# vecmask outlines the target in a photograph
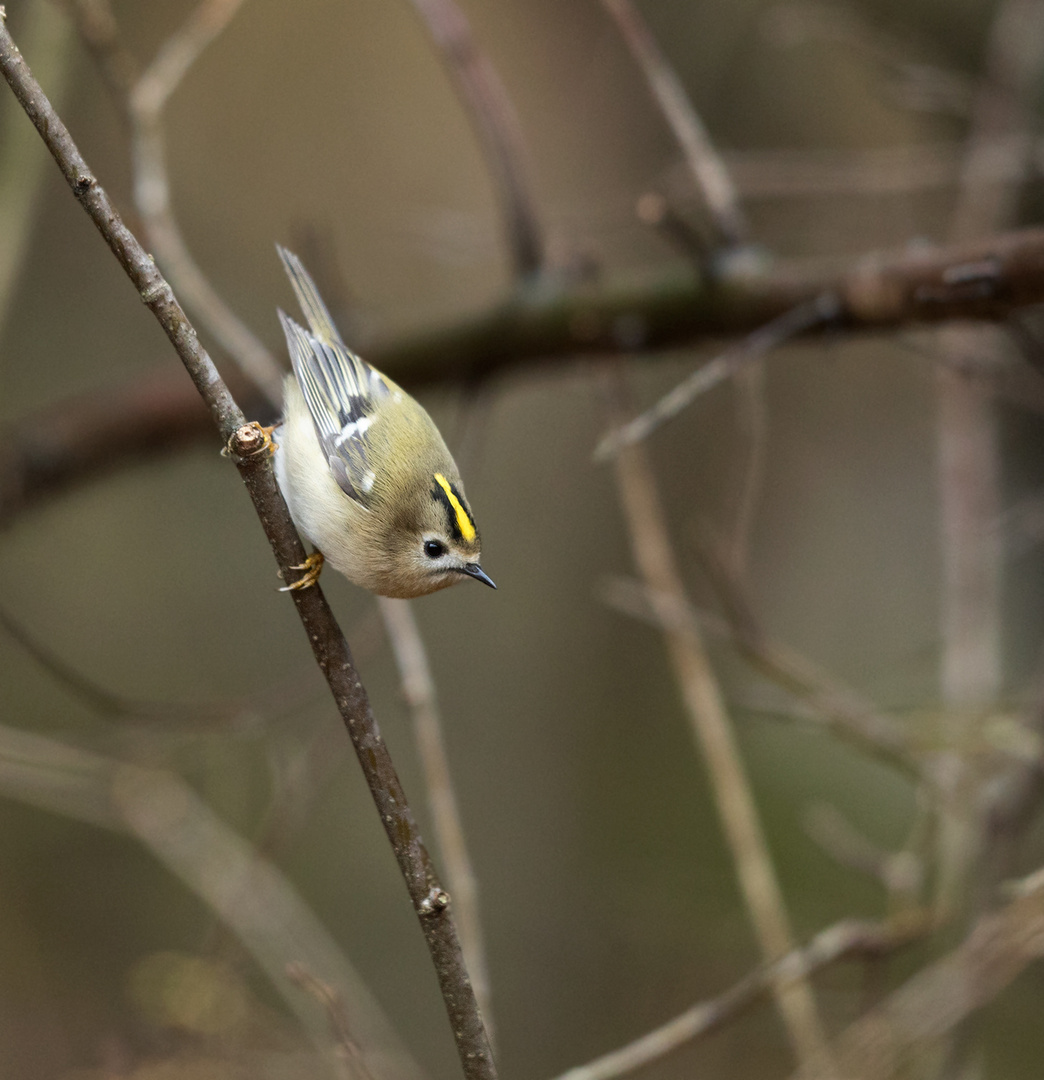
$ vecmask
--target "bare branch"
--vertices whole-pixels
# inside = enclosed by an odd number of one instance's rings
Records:
[[[122,108],[130,126],[135,201],[146,231],[147,240],[179,294],[247,378],[257,386],[276,410],[281,406],[283,367],[222,299],[187,249],[173,212],[166,163],[162,116],[163,108],[197,58],[224,29],[244,0],[202,0],[180,29],[168,38],[148,68],[139,74],[137,64],[122,43],[109,0],[71,0],[83,39],[93,52],[117,104]]]
[[[1024,306],[1044,301],[1044,228],[1001,235],[975,244],[933,251],[904,251],[861,261],[841,276],[784,266],[756,277],[737,278],[708,292],[688,272],[632,282],[610,281],[596,291],[574,286],[542,297],[514,300],[477,317],[406,340],[374,345],[369,358],[408,388],[489,378],[523,364],[564,362],[582,353],[613,354],[626,347],[615,331],[621,320],[644,327],[646,346],[650,351],[698,341],[711,335],[748,331],[831,289],[844,300],[835,330],[895,329],[909,323],[948,319],[995,320]],[[207,437],[212,430],[194,392],[176,372],[164,367],[123,385],[50,408],[0,433],[0,522],[7,521],[28,504],[77,480],[141,460],[183,440]],[[1020,367],[996,383],[979,380],[980,387],[1035,409],[1044,409],[1040,378]],[[229,380],[251,413],[267,420],[273,412],[242,380]]]
[[[241,6],[243,0],[202,0],[181,29],[169,38],[127,95],[126,106],[131,123],[135,202],[142,218],[150,246],[188,305],[248,378],[255,382],[276,408],[282,403],[283,368],[247,326],[227,306],[189,252],[176,221],[171,202],[161,115],[168,99],[201,52],[218,36]]]
[[[944,584],[941,624],[944,649],[943,694],[954,705],[979,704],[994,699],[1000,684],[1000,543],[992,524],[999,511],[999,456],[992,405],[950,367],[940,370],[938,426]],[[974,101],[972,124],[951,231],[954,241],[962,241],[1008,225],[1029,160],[1031,141],[1028,101],[1044,68],[1044,4],[1036,0],[1005,0],[995,17],[989,47],[987,81],[979,88]],[[999,183],[989,178],[992,150],[998,137],[1017,142],[1024,173]],[[969,339],[967,329],[955,328],[944,332],[944,349],[956,357],[982,346],[981,338]]]
[[[323,1045],[317,1024],[288,984],[284,971],[292,960],[303,963],[340,989],[351,1003],[355,1029],[374,1074],[387,1080],[423,1080],[424,1073],[413,1061],[351,963],[284,876],[217,817],[180,778],[166,771],[143,769],[97,753],[76,749],[44,736],[0,725],[0,789],[4,796],[101,827],[134,835],[172,872],[203,899],[238,938],[318,1044]]]
[[[982,321],[1000,320],[1021,307],[1044,302],[1044,228],[1040,228],[1002,234],[977,242],[936,249],[920,247],[860,258],[840,272],[783,264],[759,274],[747,272],[722,279],[708,287],[686,268],[652,277],[610,279],[596,287],[565,284],[547,296],[516,297],[478,317],[402,341],[379,344],[370,350],[373,361],[404,384],[489,377],[519,363],[634,350],[634,328],[641,334],[641,349],[655,350],[720,334],[749,333],[795,308],[828,293],[837,296],[841,308],[832,328],[848,331],[894,329],[916,323],[939,323],[955,319]]]
[[[968,937],[947,956],[917,973],[878,1007],[861,1017],[834,1043],[840,1074],[850,1080],[893,1080],[916,1055],[931,1052],[950,1031],[996,998],[1027,965],[1044,955],[1044,883],[1039,872],[1025,882],[1019,896],[1007,906],[980,919]],[[800,1070],[792,1080],[811,1080],[811,1074]]]
[[[425,778],[429,807],[452,898],[466,964],[491,1042],[493,1038],[490,980],[479,905],[477,880],[471,861],[454,789],[438,706],[436,690],[423,641],[409,601],[378,597],[378,604],[397,663],[405,697],[412,713],[414,736]]]
[[[645,21],[630,0],[602,0],[603,5],[615,21],[644,76],[685,156],[686,163],[717,232],[719,243],[727,246],[740,244],[746,237],[748,226],[739,204],[738,195],[726,168],[679,77],[660,47]]]
[[[749,335],[740,343],[698,369],[663,397],[650,409],[606,435],[599,443],[594,453],[595,461],[604,461],[618,453],[624,447],[645,439],[661,425],[676,416],[696,398],[789,340],[818,326],[831,322],[839,316],[840,308],[837,297],[830,293],[825,293],[804,304],[798,305]]]
[[[242,6],[243,0],[202,0],[180,29],[170,36],[164,43],[150,65],[137,81],[131,92],[130,110],[140,115],[158,118],[167,102],[197,58],[224,29]]]
[[[786,908],[721,692],[695,622],[678,627],[672,616],[677,607],[686,604],[684,588],[670,541],[655,478],[643,445],[637,443],[615,458],[617,484],[635,561],[661,623],[664,640],[696,742],[705,759],[722,825],[735,863],[741,890],[764,957],[770,962],[793,950],[792,937]],[[810,986],[802,976],[790,984],[777,979],[772,989],[799,1062],[809,1064],[814,1073],[831,1073],[826,1038]],[[623,392],[618,371],[610,392],[613,418],[620,410],[615,398]]]
[[[69,133],[33,77],[0,18],[0,69],[50,150],[72,190],[163,327],[211,413],[247,487],[281,570],[302,563],[306,554],[275,481],[270,464],[268,441],[256,424],[248,426],[164,278],[118,214],[77,149]],[[315,657],[335,698],[402,873],[432,957],[465,1075],[470,1080],[489,1080],[496,1075],[488,1043],[464,964],[452,916],[446,909],[448,900],[438,881],[356,669],[349,648],[319,587],[291,591]]]
[[[693,1006],[672,1020],[629,1044],[586,1064],[563,1073],[554,1080],[615,1080],[661,1059],[690,1042],[709,1034],[749,1009],[781,983],[809,976],[846,958],[884,955],[920,937],[928,927],[912,924],[899,929],[847,919],[817,934],[807,946],[793,951],[747,976],[719,997]]]
[[[507,91],[492,64],[476,43],[469,22],[454,0],[410,0],[423,21],[456,85],[461,102],[471,120],[493,179],[500,206],[515,273],[522,278],[533,276],[544,267],[544,249],[536,203],[529,186],[527,151],[521,127]]]
[[[653,604],[653,590],[633,582],[617,578],[602,591],[606,602],[627,614],[648,621],[662,630],[666,628],[685,634],[702,631],[732,643],[760,673],[808,706],[810,719],[871,755],[914,777],[919,775],[912,742],[901,725],[892,717],[880,712],[856,692],[825,673],[803,656],[769,637],[752,622],[722,619],[704,611],[697,611],[685,600],[661,593]]]
[[[984,335],[964,327],[944,328],[940,341],[951,362],[938,372],[937,463],[939,492],[942,589],[939,619],[942,644],[940,683],[943,700],[948,706],[948,752],[941,756],[937,773],[941,797],[936,878],[937,905],[942,913],[980,911],[991,902],[995,884],[981,874],[987,823],[983,816],[982,780],[976,764],[961,750],[978,736],[983,713],[998,697],[1002,683],[1002,548],[995,524],[1000,509],[1001,453],[995,405],[959,372],[960,359],[967,353],[984,350]],[[1044,3],[1039,0],[1004,0],[995,13],[987,48],[986,73],[973,101],[971,124],[958,198],[949,229],[957,243],[1010,225],[1032,149],[1032,108],[1044,63]],[[1015,143],[1024,173],[1002,182],[993,181],[990,156],[999,138]],[[965,1050],[958,1039],[950,1050],[959,1057]],[[996,337],[985,351],[998,347]]]
[[[207,440],[217,446],[213,423],[193,386],[186,384],[183,374],[168,363],[133,379],[67,399],[11,423],[0,435],[0,527],[9,524],[22,510],[85,479],[102,475],[116,468],[135,465],[192,441]],[[250,413],[269,420],[270,407],[251,384],[240,378],[230,384]]]

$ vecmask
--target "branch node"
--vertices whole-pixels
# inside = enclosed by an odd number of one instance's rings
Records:
[[[448,909],[450,902],[450,896],[445,890],[436,887],[431,889],[426,896],[422,898],[417,907],[418,914],[425,917],[437,915]]]
[[[81,172],[77,177],[74,184],[74,192],[77,198],[81,198],[97,184],[96,178],[88,172]]]
[[[173,294],[164,278],[160,277],[159,279],[147,285],[141,290],[139,295],[145,305],[151,307],[152,305],[168,295],[172,300]],[[150,261],[154,266],[154,261],[150,256]]]
[[[251,421],[237,429],[229,439],[221,453],[238,463],[268,454],[273,454],[277,446],[272,437],[274,426],[265,427],[256,421]]]

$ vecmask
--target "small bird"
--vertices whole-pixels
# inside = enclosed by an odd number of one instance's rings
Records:
[[[410,598],[432,593],[470,577],[496,589],[496,585],[480,566],[480,537],[455,462],[431,417],[412,396],[345,346],[312,279],[296,256],[279,246],[278,251],[308,325],[307,330],[279,311],[293,369],[284,382],[284,421],[275,431],[275,475],[297,528],[318,550],[299,568],[306,573],[286,588],[295,589],[314,584],[325,560],[354,583],[382,596]]]

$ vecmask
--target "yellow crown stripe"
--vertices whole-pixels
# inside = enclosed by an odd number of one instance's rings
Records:
[[[453,490],[451,485],[442,474],[436,473],[433,478],[443,489],[455,514],[457,525],[465,541],[470,542],[476,538],[476,529],[467,511]]]

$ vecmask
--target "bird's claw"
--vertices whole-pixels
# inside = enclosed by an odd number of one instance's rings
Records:
[[[294,582],[282,587],[279,591],[284,592],[302,589],[316,585],[322,570],[325,561],[322,553],[317,550],[307,557],[303,564],[293,565],[288,568],[292,570],[300,570],[304,571],[303,575]]]

